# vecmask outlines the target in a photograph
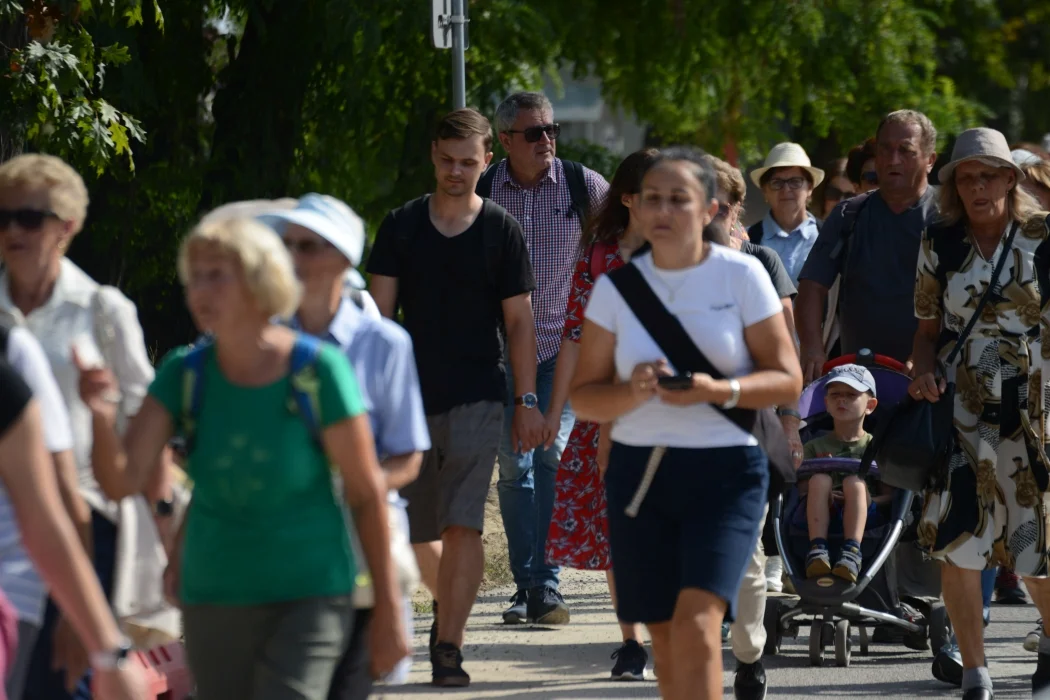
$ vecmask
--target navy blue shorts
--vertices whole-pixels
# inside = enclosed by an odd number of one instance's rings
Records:
[[[763,513],[768,499],[768,468],[766,454],[758,447],[734,447],[701,449],[669,448],[635,519],[624,513],[639,485],[652,449],[614,443],[605,480],[611,554],[618,601],[617,613],[620,620],[629,623],[661,623],[672,619],[680,590],[691,588],[704,590],[727,600],[727,620],[735,619],[737,595],[760,534]]]

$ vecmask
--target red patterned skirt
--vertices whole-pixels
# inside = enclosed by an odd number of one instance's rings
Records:
[[[597,464],[599,424],[577,420],[562,456],[555,484],[555,503],[547,540],[546,558],[549,564],[584,570],[607,570],[611,568],[605,489]]]

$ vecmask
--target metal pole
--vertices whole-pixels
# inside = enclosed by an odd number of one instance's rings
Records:
[[[465,34],[464,29],[466,21],[464,7],[466,0],[452,0],[452,15],[450,19],[452,26],[452,67],[453,89],[453,109],[459,109],[466,107],[465,88]]]

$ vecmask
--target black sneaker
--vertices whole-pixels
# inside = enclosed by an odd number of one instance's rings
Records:
[[[761,660],[751,664],[738,663],[734,684],[734,697],[738,700],[762,700],[766,698],[767,685],[765,672]]]
[[[528,593],[525,589],[516,591],[514,596],[510,599],[511,605],[503,614],[503,620],[506,625],[526,624],[528,616],[528,604],[529,598]]]
[[[527,617],[530,622],[542,625],[561,625],[568,624],[570,619],[570,611],[559,591],[551,587],[545,586],[533,588],[528,592]]]
[[[1040,653],[1038,657],[1037,667],[1032,679],[1032,696],[1034,700],[1050,698],[1050,654],[1044,654]]]
[[[462,668],[463,657],[460,649],[448,642],[442,642],[435,645],[430,654],[432,667],[432,685],[439,687],[467,687],[470,683],[470,677]]]
[[[648,658],[648,654],[638,642],[632,639],[627,641],[609,657],[616,661],[610,677],[615,681],[640,681],[645,680],[645,671]]]
[[[429,641],[429,648],[431,653],[437,644],[438,624],[438,603],[435,599],[432,606],[434,619],[430,630]]]

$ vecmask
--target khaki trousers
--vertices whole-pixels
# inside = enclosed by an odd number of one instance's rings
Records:
[[[761,658],[766,640],[766,632],[764,626],[764,617],[766,598],[765,557],[760,536],[745,573],[744,579],[738,594],[738,602],[736,619],[731,625],[731,645],[734,656],[740,663],[753,664]],[[768,504],[763,512],[761,532],[768,515]]]

